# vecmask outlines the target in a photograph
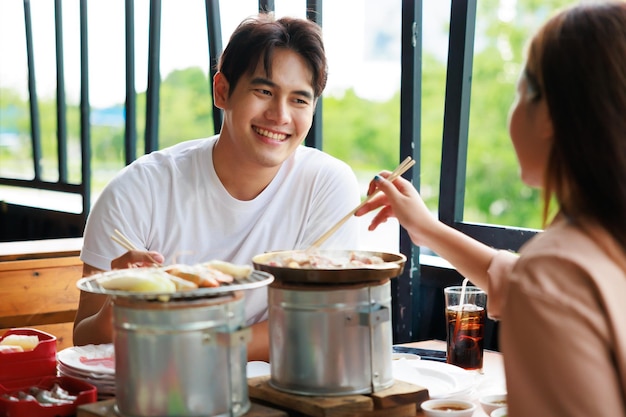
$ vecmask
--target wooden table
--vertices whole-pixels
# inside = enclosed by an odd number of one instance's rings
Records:
[[[475,402],[478,407],[472,417],[488,417],[481,407],[478,400],[480,396],[493,393],[500,393],[505,391],[505,384],[503,363],[501,354],[497,352],[485,351],[483,368],[482,372],[476,372],[476,379],[475,390],[470,394],[471,400]],[[91,404],[79,407],[77,417],[116,417],[117,415],[113,410],[114,400],[110,400],[102,402]],[[287,417],[287,414],[273,407],[267,408],[261,408],[262,406],[253,402],[253,408],[243,417]],[[445,342],[438,340],[432,340],[405,344],[406,346],[438,350],[445,350]],[[419,410],[415,416],[418,417],[425,415]]]
[[[48,239],[8,242],[0,242],[0,261],[5,261],[28,260],[46,258],[69,257],[79,256],[82,247],[83,237],[71,238]]]
[[[57,336],[57,351],[72,346],[73,323],[79,299],[79,291],[75,283],[82,275],[83,264],[79,257],[83,238],[65,238],[10,242],[0,242],[0,318],[0,335],[10,328],[23,327],[33,327]]]
[[[483,395],[493,394],[506,392],[505,376],[504,369],[503,358],[501,353],[492,351],[485,351],[483,361],[483,370],[479,374],[477,371],[475,389],[471,396],[471,400],[477,404],[478,408],[472,417],[488,417],[480,405],[479,401],[479,397]],[[445,341],[435,340],[429,340],[404,344],[408,346],[428,349],[443,350],[447,349]],[[417,416],[423,416],[423,412],[418,412]]]

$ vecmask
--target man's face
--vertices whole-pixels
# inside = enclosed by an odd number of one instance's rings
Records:
[[[220,107],[224,109],[224,124],[222,132],[226,133],[231,146],[239,153],[239,158],[267,167],[275,167],[287,159],[304,140],[311,126],[315,105],[315,100],[312,85],[312,74],[302,57],[289,49],[276,49],[273,54],[271,77],[263,71],[263,66],[259,64],[252,75],[245,73],[238,82],[235,89]]]

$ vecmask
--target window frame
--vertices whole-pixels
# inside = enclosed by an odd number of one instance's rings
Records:
[[[449,44],[447,66],[438,216],[441,221],[492,247],[516,251],[540,230],[463,222],[471,90],[477,0],[451,0]],[[0,184],[81,194],[83,201],[83,212],[77,216],[83,226],[90,211],[91,193],[91,168],[87,0],[80,0],[81,90],[80,110],[82,177],[80,185],[67,182],[67,155],[66,108],[64,87],[62,2],[55,2],[55,20],[57,71],[57,121],[59,182],[41,181],[40,153],[41,145],[32,41],[30,5],[24,1],[28,63],[34,179],[28,180],[0,177]],[[433,337],[432,297],[437,296],[443,286],[459,283],[462,278],[455,270],[435,257],[421,254],[420,249],[412,243],[406,231],[400,227],[399,249],[408,259],[402,276],[392,280],[393,324],[393,340],[397,343]],[[400,147],[399,162],[410,154],[418,163],[404,175],[420,190],[422,54],[422,0],[402,0],[401,33]],[[150,0],[148,89],[146,109],[145,154],[158,149],[159,103],[160,76],[159,71],[161,0]],[[135,83],[134,0],[125,0],[126,47],[126,118],[124,148],[126,165],[136,159],[137,131],[136,125],[137,117]],[[208,72],[212,80],[222,48],[221,22],[219,0],[205,0],[209,51]],[[318,100],[312,128],[305,141],[305,145],[322,149],[322,100]],[[307,17],[322,25],[322,0],[306,0]],[[221,131],[222,113],[213,103],[213,123],[215,132]],[[259,11],[274,11],[274,0],[258,0]]]

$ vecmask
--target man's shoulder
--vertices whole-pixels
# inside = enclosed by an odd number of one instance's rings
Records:
[[[156,160],[163,158],[173,158],[184,157],[199,152],[203,152],[207,150],[211,150],[215,141],[216,141],[218,136],[216,135],[211,137],[187,140],[153,152],[144,156],[140,159],[145,158],[147,161]]]
[[[217,137],[213,137],[203,138],[184,141],[162,149],[151,152],[142,156],[129,165],[129,169],[150,169],[150,167],[161,167],[168,164],[178,164],[182,159],[184,164],[196,155],[206,152],[211,152],[212,147]]]
[[[189,149],[202,149],[208,147],[212,147],[214,142],[218,139],[219,135],[213,135],[213,136],[202,138],[193,139],[184,141],[178,143],[165,148],[156,152],[171,153],[176,153],[183,152]]]
[[[344,172],[351,169],[347,163],[325,152],[318,149],[302,145],[297,149],[296,154],[297,163],[304,167],[316,169],[316,170],[321,169],[337,172]]]

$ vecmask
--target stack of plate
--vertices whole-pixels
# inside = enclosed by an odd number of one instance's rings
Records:
[[[59,376],[68,376],[80,379],[93,385],[97,388],[98,395],[98,399],[106,399],[114,396],[115,392],[115,372],[114,349],[113,344],[104,344],[100,345],[90,345],[69,347],[57,353],[57,370]]]

